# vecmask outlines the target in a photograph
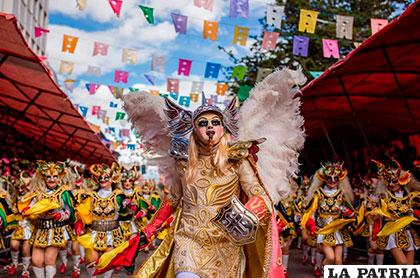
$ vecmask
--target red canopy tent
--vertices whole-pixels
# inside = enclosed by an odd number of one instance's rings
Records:
[[[305,126],[309,139],[309,143],[322,144],[333,152],[344,145],[351,149],[364,147],[374,143],[389,141],[403,135],[419,134],[420,108],[420,30],[418,24],[420,16],[420,0],[410,6],[405,12],[377,33],[373,35],[343,59],[332,66],[319,77],[311,82],[303,88],[303,104],[302,109],[305,120]]]
[[[28,46],[16,24],[16,19],[12,14],[0,14],[0,123],[11,126],[19,132],[33,139],[34,144],[44,144],[49,148],[56,151],[58,157],[74,159],[85,163],[104,162],[111,162],[116,160],[110,151],[101,141],[88,124],[74,107],[66,95],[52,78],[52,72],[42,63],[38,57]]]

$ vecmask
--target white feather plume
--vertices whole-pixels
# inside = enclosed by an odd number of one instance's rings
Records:
[[[268,140],[260,145],[260,151],[258,154],[258,170],[262,180],[268,192],[274,203],[276,203],[286,194],[290,192],[289,178],[295,176],[298,171],[298,151],[303,148],[305,136],[303,128],[304,119],[300,114],[300,100],[296,94],[300,91],[294,87],[297,85],[304,85],[306,78],[300,69],[295,71],[290,69],[285,68],[277,71],[270,74],[251,91],[250,96],[244,103],[239,112],[239,140],[251,140],[264,137]]]
[[[166,184],[169,186],[175,185],[176,177],[176,173],[175,160],[168,154],[171,144],[171,139],[167,127],[167,120],[164,111],[164,100],[160,97],[151,95],[147,92],[141,92],[139,93],[131,93],[123,97],[124,105],[124,109],[127,113],[129,118],[137,132],[141,137],[142,142],[146,149],[152,151],[154,157],[148,160],[148,165],[154,165],[159,166],[160,172],[164,176]]]

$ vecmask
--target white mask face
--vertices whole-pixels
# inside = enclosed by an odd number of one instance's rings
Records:
[[[219,114],[211,112],[207,112],[209,113],[204,113],[199,116],[195,121],[194,126],[195,124],[195,133],[200,141],[205,144],[208,144],[210,140],[214,145],[218,144],[225,133],[222,120]]]

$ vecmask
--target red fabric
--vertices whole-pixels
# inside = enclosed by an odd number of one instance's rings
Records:
[[[302,89],[302,112],[305,119],[305,131],[308,136],[309,141],[313,140],[314,144],[320,140],[324,143],[327,131],[333,143],[340,146],[345,144],[347,148],[360,148],[366,145],[361,129],[362,129],[370,143],[388,141],[398,137],[402,134],[406,135],[417,134],[420,128],[419,121],[414,119],[420,119],[420,99],[418,95],[420,88],[419,75],[420,53],[420,33],[418,29],[418,20],[420,16],[420,0],[415,2],[400,16],[361,44],[344,58],[333,65],[318,78],[313,80]]]
[[[150,242],[156,234],[159,229],[163,228],[163,226],[171,215],[172,211],[170,204],[166,203],[164,203],[161,207],[156,213],[151,223],[147,224],[144,228],[143,231],[146,236],[148,242]]]
[[[83,232],[83,228],[84,226],[82,220],[79,220],[75,222],[75,232],[77,236],[80,236]]]
[[[94,274],[95,275],[99,275],[104,273],[114,268],[119,267],[131,267],[134,262],[134,260],[137,254],[137,251],[140,240],[140,235],[138,235],[133,238],[129,240],[129,244],[127,248],[121,253],[117,256],[103,269],[97,269]]]
[[[257,196],[252,196],[245,205],[245,207],[256,215],[260,220],[267,214],[268,210],[264,201],[261,197]]]
[[[306,225],[306,229],[311,233],[309,234],[314,235],[316,232],[316,224],[313,218],[312,217],[308,219]]]
[[[416,218],[420,218],[420,209],[414,209],[413,213]]]
[[[380,229],[380,221],[381,220],[378,219],[374,220],[374,222],[372,232],[372,240],[375,241],[377,240],[377,234],[379,233]]]
[[[89,164],[100,161],[109,163],[116,160],[108,148],[103,143],[80,114],[73,106],[66,94],[62,91],[54,80],[52,70],[42,63],[37,55],[30,49],[17,26],[16,19],[13,15],[0,13],[0,52],[3,56],[0,65],[0,102],[7,116],[0,119],[0,124],[13,125],[14,129],[37,142],[57,151],[56,158],[65,160],[69,158]]]

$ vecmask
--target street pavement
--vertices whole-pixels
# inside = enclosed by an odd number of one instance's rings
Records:
[[[288,273],[290,278],[313,278],[313,268],[310,264],[304,265],[301,264],[301,258],[302,254],[301,250],[295,249],[290,250],[289,266]],[[364,254],[353,249],[349,249],[349,259],[345,264],[366,264],[367,259]],[[61,274],[57,273],[57,278],[64,277],[72,278],[71,271],[72,267],[71,262],[71,257],[69,257],[69,265],[65,274]],[[136,261],[136,265],[140,266],[143,261],[148,257],[150,253],[148,254],[140,253]],[[114,273],[113,278],[118,278],[129,277],[129,274],[122,269],[119,273]],[[81,278],[89,278],[87,273],[84,266],[82,266]],[[8,277],[7,273],[3,270],[0,270],[0,277]],[[34,278],[34,275],[30,276]],[[15,277],[20,277],[16,275]],[[102,276],[97,276],[99,278]]]

